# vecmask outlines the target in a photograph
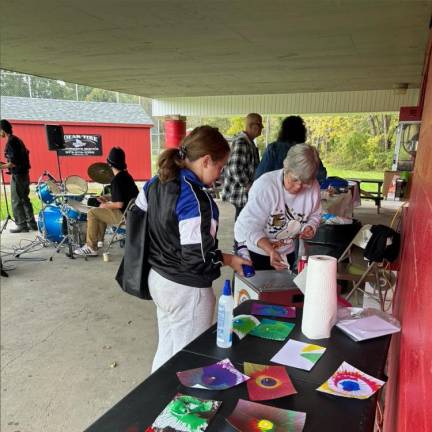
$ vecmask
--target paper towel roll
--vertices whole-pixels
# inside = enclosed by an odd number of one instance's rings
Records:
[[[316,339],[329,338],[331,330],[337,319],[337,285],[336,281],[337,265],[337,261],[334,257],[322,255],[309,256],[307,268],[306,289],[304,302],[302,324],[302,331],[305,336],[310,339]]]

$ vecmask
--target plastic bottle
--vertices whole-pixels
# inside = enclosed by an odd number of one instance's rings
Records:
[[[297,266],[298,268],[298,273],[299,273],[306,267],[308,258],[307,256],[301,256],[301,258],[299,258]]]
[[[249,260],[251,260],[249,252],[246,245],[242,244],[243,245],[239,245],[237,249],[236,254],[242,258]],[[243,273],[246,278],[251,277],[255,275],[255,271],[253,266],[242,264],[242,267]]]
[[[230,348],[232,345],[233,319],[233,313],[234,303],[233,298],[231,294],[231,290],[230,281],[226,280],[224,285],[223,292],[219,299],[218,305],[217,324],[217,346],[221,348]]]

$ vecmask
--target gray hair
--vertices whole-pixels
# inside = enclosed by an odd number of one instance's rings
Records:
[[[283,171],[286,176],[289,172],[304,182],[309,182],[316,178],[319,166],[319,158],[317,150],[313,146],[303,143],[301,144],[297,144],[291,147],[283,163]]]

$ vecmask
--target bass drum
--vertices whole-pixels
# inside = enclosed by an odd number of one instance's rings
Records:
[[[45,239],[55,243],[60,243],[64,238],[67,232],[67,222],[59,207],[51,205],[48,205],[39,213],[37,222],[39,230]],[[74,243],[81,246],[85,243],[86,235],[86,229],[87,225],[86,222],[78,222],[71,225],[73,240]]]

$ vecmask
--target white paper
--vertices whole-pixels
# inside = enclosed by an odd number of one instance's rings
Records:
[[[385,382],[365,373],[349,364],[344,361],[333,375],[316,390],[330,394],[343,397],[361,399],[367,399],[382,387],[385,383]]]
[[[297,286],[304,295],[306,291],[307,267],[307,264],[302,271],[295,277],[293,281]]]
[[[310,371],[315,364],[326,350],[326,348],[317,345],[309,344],[290,339],[282,348],[271,360],[273,362]],[[317,359],[312,359],[308,358],[308,354],[316,355]]]
[[[365,340],[399,332],[399,328],[384,320],[377,316],[368,316],[363,318],[339,321],[336,326],[351,336],[354,340],[358,341]]]

